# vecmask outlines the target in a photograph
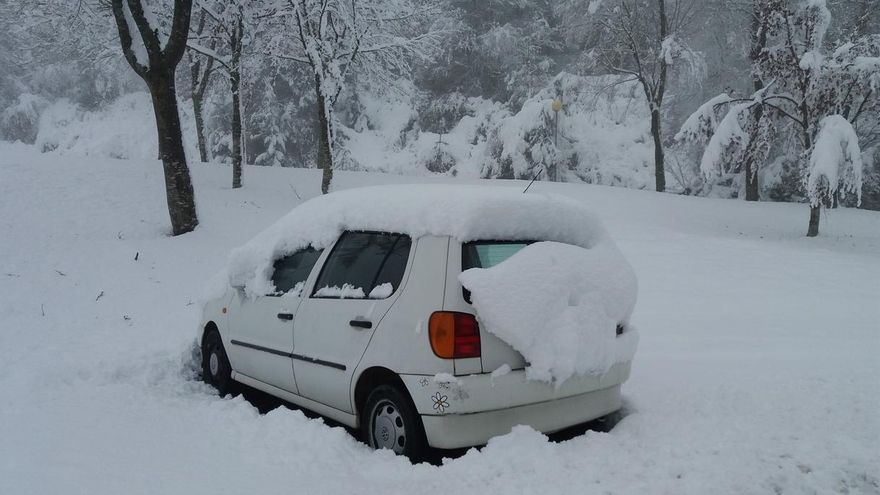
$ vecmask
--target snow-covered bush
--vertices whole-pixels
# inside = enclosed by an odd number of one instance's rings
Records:
[[[40,113],[49,103],[43,98],[29,93],[22,93],[18,97],[16,102],[0,113],[0,138],[11,141],[19,141],[32,145],[36,140]]]
[[[847,193],[855,194],[857,205],[861,200],[862,176],[862,158],[856,133],[849,121],[839,115],[832,115],[822,119],[815,143],[809,159],[809,173],[807,177],[807,192],[811,205],[831,204],[836,193],[845,198]]]
[[[562,73],[552,83],[524,102],[519,112],[498,122],[491,132],[486,154],[483,158],[483,176],[490,177],[532,178],[540,169],[546,171],[544,179],[556,179],[555,170],[559,170],[558,180],[574,181],[639,188],[646,188],[653,179],[653,151],[649,141],[649,118],[643,94],[635,83],[614,84],[615,76],[585,77]],[[556,117],[550,106],[558,94],[562,97],[563,106],[559,113],[558,135],[554,130]]]

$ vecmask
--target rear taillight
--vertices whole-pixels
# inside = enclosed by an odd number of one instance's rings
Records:
[[[480,357],[481,353],[479,327],[475,317],[472,314],[440,311],[432,314],[429,321],[429,339],[434,352],[439,358],[451,359]]]

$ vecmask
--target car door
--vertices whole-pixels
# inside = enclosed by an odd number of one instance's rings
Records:
[[[237,290],[230,307],[228,316],[232,339],[232,362],[237,372],[271,385],[294,393],[298,393],[290,355],[293,350],[294,318],[302,300],[302,290],[314,266],[321,254],[319,250],[308,248],[278,260],[274,263],[272,279],[275,288],[274,292],[253,298],[249,297],[241,290]]]
[[[296,317],[294,337],[294,368],[300,395],[343,411],[353,412],[350,396],[350,385],[354,369],[363,355],[376,327],[399,295],[410,260],[411,239],[405,235],[375,232],[344,232],[327,257],[308,298],[303,300]]]

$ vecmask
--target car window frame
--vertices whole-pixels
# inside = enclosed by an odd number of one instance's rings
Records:
[[[411,235],[401,233],[388,231],[370,230],[346,230],[339,235],[331,248],[324,251],[324,260],[319,260],[321,265],[309,290],[309,299],[313,299],[347,301],[381,301],[389,299],[395,296],[405,284],[413,256],[413,250],[415,246],[415,242]],[[364,291],[366,297],[360,298],[347,298],[332,296],[319,296],[315,294],[320,290],[319,283],[329,263],[340,243],[340,240],[347,234],[357,234],[397,236],[398,238],[392,246],[391,250],[386,254],[371,281],[371,286],[375,284],[392,254],[397,242],[402,238],[409,238],[410,244],[409,250],[404,268],[399,284],[394,289],[390,295],[384,298],[370,298],[369,294],[374,287],[370,288],[370,291]]]

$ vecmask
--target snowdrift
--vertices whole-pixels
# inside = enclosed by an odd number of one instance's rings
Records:
[[[507,260],[491,268],[467,270],[460,275],[461,282],[471,293],[472,300],[483,327],[506,342],[523,355],[529,364],[526,369],[528,378],[560,384],[573,375],[604,375],[613,364],[633,360],[638,340],[638,333],[627,324],[636,303],[637,283],[634,271],[608,236],[589,249],[573,245],[551,242],[540,242],[527,246]],[[622,324],[625,332],[616,337],[616,326]]]

